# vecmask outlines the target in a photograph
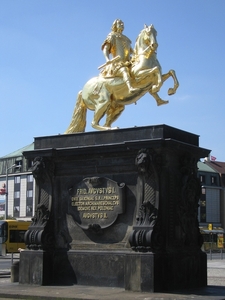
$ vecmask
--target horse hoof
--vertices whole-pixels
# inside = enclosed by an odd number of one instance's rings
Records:
[[[168,95],[172,95],[176,93],[175,92],[173,88],[169,88],[168,93]]]
[[[161,100],[157,102],[157,106],[164,105],[164,104],[168,104],[170,102],[166,100],[167,101],[163,100]]]
[[[119,129],[119,127],[107,127],[106,130],[114,130]]]

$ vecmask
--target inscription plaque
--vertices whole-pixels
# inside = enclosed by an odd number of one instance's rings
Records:
[[[69,190],[71,199],[70,204],[70,209],[72,210],[72,214],[76,222],[81,228],[86,229],[93,228],[93,226],[101,228],[106,228],[113,224],[117,220],[118,214],[122,214],[124,211],[124,203],[125,201],[124,196],[125,184],[123,183],[119,184],[116,182],[110,179],[102,177],[89,177],[91,178],[86,178]]]

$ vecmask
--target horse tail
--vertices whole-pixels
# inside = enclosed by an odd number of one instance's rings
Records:
[[[87,108],[83,100],[82,96],[82,92],[81,90],[78,94],[76,103],[73,114],[71,122],[68,128],[65,133],[66,134],[76,133],[79,132],[83,132],[85,131],[86,123],[86,118]]]

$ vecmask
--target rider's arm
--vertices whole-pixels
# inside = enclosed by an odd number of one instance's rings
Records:
[[[109,48],[110,50],[110,45],[107,43],[106,43],[103,48],[102,51],[103,49],[103,53],[107,62],[108,61],[110,60],[110,53]]]

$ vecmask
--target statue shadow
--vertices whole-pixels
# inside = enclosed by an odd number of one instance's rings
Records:
[[[76,284],[77,284],[77,280],[76,275],[70,261],[69,260],[68,255],[68,251],[66,250],[58,250],[54,253],[53,262],[53,279],[54,285],[59,286],[57,285],[70,286]]]
[[[195,298],[193,297],[194,295],[199,296],[204,296],[209,297],[211,298],[209,299],[214,299],[210,297],[212,297],[220,296],[224,297],[225,293],[225,286],[221,286],[209,285],[208,286],[201,288],[184,289],[171,292],[175,295],[180,294],[180,295],[191,296],[189,295],[193,296],[190,298]],[[225,298],[223,298],[221,299],[225,299]],[[205,299],[207,299],[206,297]]]

